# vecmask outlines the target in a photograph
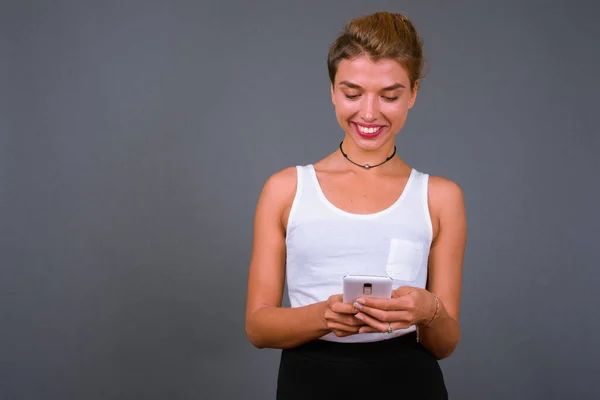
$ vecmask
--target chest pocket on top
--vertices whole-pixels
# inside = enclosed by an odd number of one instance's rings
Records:
[[[424,247],[422,243],[396,238],[391,238],[389,252],[386,267],[386,273],[395,280],[405,281],[410,282],[416,279],[422,266],[424,258]]]

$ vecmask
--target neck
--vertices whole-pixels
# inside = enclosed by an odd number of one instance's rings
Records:
[[[356,166],[367,170],[373,168],[381,166],[387,163],[395,156],[396,150],[394,143],[392,141],[374,150],[370,151],[362,149],[357,146],[351,140],[344,140],[339,147],[340,152],[345,159]]]

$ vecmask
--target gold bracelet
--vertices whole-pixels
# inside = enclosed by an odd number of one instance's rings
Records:
[[[416,341],[420,343],[419,328],[420,327],[429,328],[431,324],[432,324],[438,313],[439,309],[439,301],[438,297],[435,293],[431,292],[429,292],[433,295],[436,302],[436,309],[433,316],[427,325],[420,325],[416,326]]]
[[[421,325],[427,328],[430,327],[437,315],[439,310],[439,301],[438,297],[435,293],[431,292],[430,292],[434,297],[436,303],[436,307],[435,312],[433,316],[429,322],[425,325]]]

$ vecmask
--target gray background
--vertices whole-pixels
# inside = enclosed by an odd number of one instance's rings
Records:
[[[600,274],[597,256],[599,144],[597,118],[599,26],[593,2],[340,1],[285,2],[105,1],[2,1],[0,17],[0,399],[123,399],[274,398],[279,351],[253,349],[244,334],[244,310],[254,208],[263,183],[271,173],[288,166],[313,162],[334,151],[342,136],[331,106],[325,60],[328,46],[349,18],[383,9],[408,13],[424,38],[430,71],[398,142],[399,154],[416,169],[456,180],[465,192],[469,223],[462,303],[462,339],[454,355],[441,363],[452,399],[597,399],[600,391],[595,380],[599,365],[598,314]]]

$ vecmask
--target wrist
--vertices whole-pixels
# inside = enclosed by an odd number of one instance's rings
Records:
[[[432,301],[429,303],[433,305],[430,307],[431,311],[426,318],[425,317],[418,326],[427,328],[431,326],[436,319],[438,318],[440,311],[441,306],[439,298],[434,292],[427,290],[427,293],[432,297]]]
[[[326,317],[326,313],[329,307],[328,308],[328,303],[327,301],[324,301],[316,303],[316,312],[318,321],[318,325],[320,330],[329,332],[330,330],[328,326],[327,320]]]

